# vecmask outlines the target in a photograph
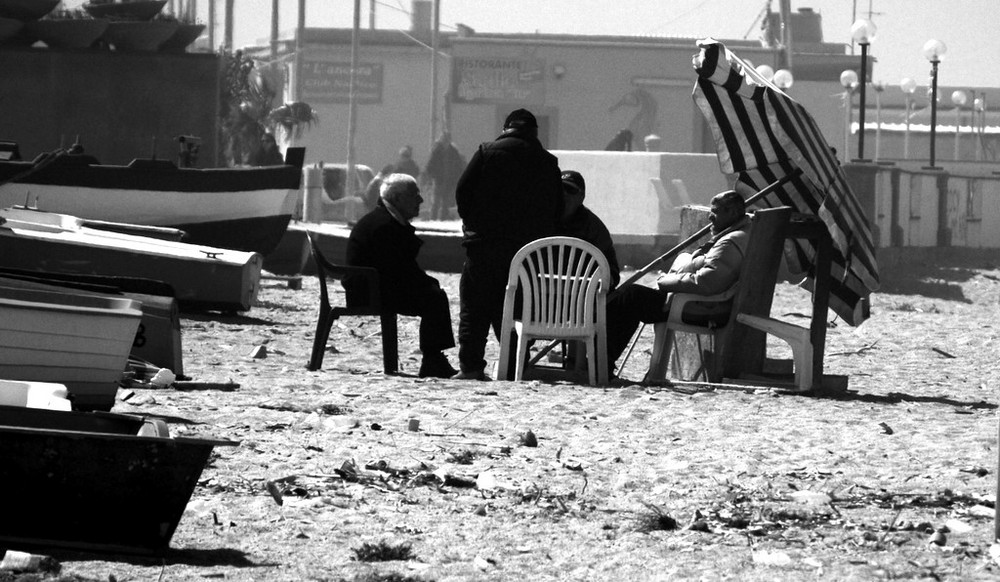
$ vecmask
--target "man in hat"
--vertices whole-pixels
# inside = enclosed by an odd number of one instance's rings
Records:
[[[558,235],[575,237],[586,241],[592,244],[600,250],[608,261],[611,272],[611,289],[616,288],[620,280],[620,270],[612,238],[608,229],[601,219],[583,204],[586,194],[586,185],[583,176],[578,172],[570,170],[562,172],[563,210],[558,229]]]
[[[529,110],[519,109],[508,114],[498,139],[480,145],[459,180],[456,191],[457,208],[463,224],[466,259],[460,282],[460,319],[458,332],[460,371],[455,378],[485,380],[485,349],[490,326],[499,339],[506,283],[511,261],[518,250],[531,241],[555,234],[562,204],[561,180],[557,159],[542,146],[537,137],[538,127],[536,117]]]
[[[414,178],[405,174],[395,173],[387,176],[381,183],[379,201],[376,208],[361,218],[351,231],[346,248],[346,263],[351,266],[373,267],[378,271],[382,304],[397,313],[420,317],[419,342],[422,358],[419,376],[448,378],[456,373],[443,352],[455,345],[452,329],[448,297],[435,278],[431,277],[418,265],[416,258],[423,242],[415,234],[415,229],[409,222],[418,215],[422,201],[419,188]],[[348,275],[342,280],[350,302],[351,295],[365,293],[362,280],[357,280]]]

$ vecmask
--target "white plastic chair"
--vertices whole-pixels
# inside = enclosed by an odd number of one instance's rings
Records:
[[[521,248],[511,262],[504,305],[497,379],[507,378],[512,330],[518,333],[514,380],[522,381],[530,338],[581,340],[585,344],[590,384],[608,384],[606,313],[606,296],[610,288],[610,269],[606,258],[594,245],[573,237],[549,237],[534,241]],[[515,315],[515,302],[519,297],[522,303],[521,312]]]

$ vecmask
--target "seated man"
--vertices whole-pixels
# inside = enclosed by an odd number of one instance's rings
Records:
[[[748,238],[747,231],[749,223],[746,217],[743,198],[736,192],[730,190],[717,195],[712,199],[709,217],[712,238],[691,254],[678,257],[668,272],[659,277],[656,290],[635,283],[616,291],[607,304],[608,340],[608,362],[612,368],[641,322],[649,324],[665,321],[669,313],[669,293],[680,292],[712,296],[728,289],[736,282]],[[613,282],[618,282],[618,267],[609,233],[606,244],[601,243],[601,233],[609,232],[599,218],[583,206],[584,184],[582,176],[575,172],[563,172],[565,206],[562,234],[587,240],[602,250],[612,266]],[[709,321],[724,323],[729,318],[730,302],[688,302],[681,318],[688,323],[703,325]]]
[[[361,218],[352,230],[347,244],[346,263],[351,266],[373,267],[378,271],[382,306],[401,314],[420,317],[420,349],[422,353],[422,362],[419,372],[420,377],[450,377],[456,373],[442,351],[455,346],[451,323],[448,297],[435,278],[428,276],[415,260],[423,242],[418,238],[410,221],[418,215],[423,200],[415,179],[408,175],[396,173],[388,176],[382,181],[379,202],[376,208]],[[365,293],[362,282],[346,276],[343,281],[350,305],[352,295]]]
[[[663,308],[666,295],[658,290],[639,285],[628,285],[607,302],[607,326],[608,366],[613,374],[614,364],[626,347],[640,321],[649,323],[666,320]],[[586,193],[585,179],[578,172],[565,170],[562,175],[564,206],[558,234],[582,239],[596,246],[604,255],[608,261],[611,272],[611,291],[616,288],[620,280],[620,269],[610,233],[603,221],[583,204]]]
[[[737,281],[749,237],[749,221],[746,215],[744,199],[737,191],[730,190],[713,196],[709,214],[711,238],[691,254],[682,253],[674,262],[670,270],[658,278],[657,285],[662,292],[672,293],[676,292],[703,295],[714,295],[729,290]],[[683,322],[696,325],[724,324],[729,320],[732,299],[722,302],[700,301],[687,303],[681,317]]]

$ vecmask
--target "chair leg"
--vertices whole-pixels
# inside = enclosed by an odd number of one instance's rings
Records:
[[[321,369],[328,339],[335,318],[330,310],[321,309],[317,324],[315,336],[310,360],[307,369],[310,371],[315,371]]]
[[[384,313],[380,315],[381,323],[383,359],[384,373],[389,375],[398,373],[399,368],[398,361],[398,338],[397,317],[395,313]]]
[[[673,332],[669,329],[665,323],[658,323],[654,325],[654,343],[649,366],[645,379],[646,382],[655,382],[665,380],[668,367],[672,341]]]
[[[597,368],[597,384],[603,386],[609,384],[609,379],[608,375],[611,364],[608,360],[607,353],[607,342],[606,329],[598,332],[596,340],[596,352],[593,359]]]
[[[505,325],[501,331],[500,338],[500,345],[499,356],[496,367],[495,380],[506,379],[509,371],[510,347],[511,337],[511,331],[510,327]]]
[[[588,364],[587,366],[588,372],[588,381],[590,385],[598,385],[598,373],[597,356],[595,346],[595,342],[593,338],[589,338],[584,340]]]
[[[519,333],[517,341],[517,350],[514,374],[514,380],[519,382],[522,381],[524,372],[528,358],[527,359],[528,346],[529,342],[523,333]],[[498,379],[505,379],[505,377],[498,376]]]

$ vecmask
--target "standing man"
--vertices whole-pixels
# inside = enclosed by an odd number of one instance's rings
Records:
[[[465,161],[451,140],[451,135],[446,130],[435,144],[433,148],[425,170],[425,177],[433,181],[434,199],[431,212],[431,218],[435,220],[446,220],[450,218],[450,209],[455,203],[455,191],[457,183],[465,167]]]
[[[517,109],[507,116],[500,136],[494,141],[481,144],[459,180],[456,193],[458,211],[463,223],[466,258],[460,282],[459,358],[461,370],[454,378],[484,380],[486,363],[484,356],[490,325],[499,340],[506,283],[511,261],[518,250],[531,241],[554,234],[561,211],[562,188],[557,158],[543,148],[537,137],[538,126],[535,116],[525,109]]]
[[[381,183],[379,203],[375,209],[361,218],[352,230],[347,243],[346,263],[351,266],[373,267],[378,271],[382,305],[400,314],[420,317],[419,341],[422,358],[419,376],[448,378],[456,373],[442,351],[455,346],[452,330],[448,297],[435,278],[428,276],[415,260],[423,242],[415,234],[415,229],[409,222],[418,215],[422,198],[416,182],[410,175],[396,173],[388,175]],[[352,294],[363,294],[367,291],[359,286],[365,283],[346,276],[342,281],[350,301]]]

